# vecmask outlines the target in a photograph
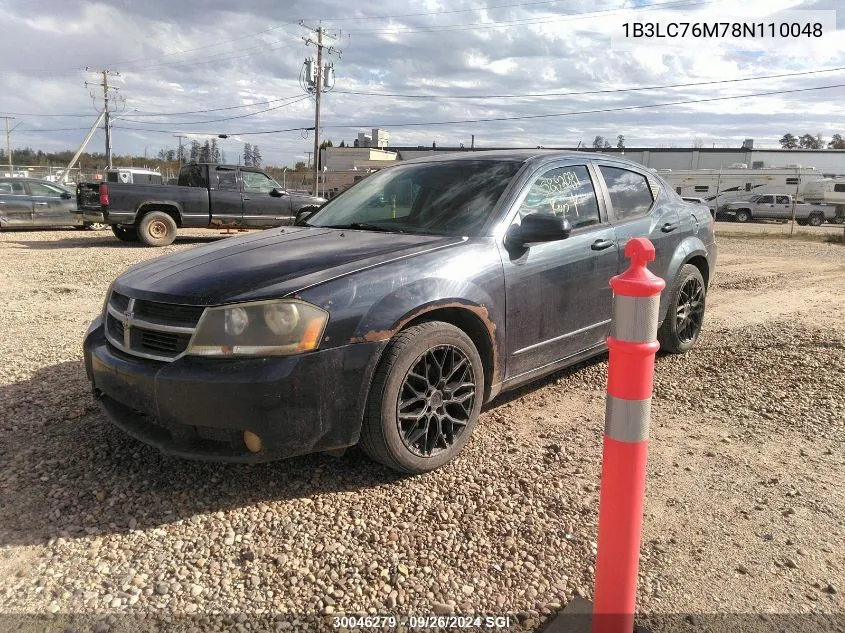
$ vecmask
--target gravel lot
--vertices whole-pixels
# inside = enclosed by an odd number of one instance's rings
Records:
[[[331,614],[392,613],[424,615],[458,613],[511,614],[511,630],[537,630],[575,595],[592,596],[606,362],[601,358],[503,397],[487,409],[461,458],[438,472],[404,479],[351,451],[342,457],[312,456],[257,466],[208,465],[163,457],[112,428],[90,397],[81,359],[81,340],[112,278],[133,263],[219,237],[202,231],[162,250],[119,244],[110,234],[69,230],[0,233],[0,614],[57,614],[89,615],[98,621],[95,631],[118,630],[142,614],[183,617],[201,629],[204,614],[231,614],[232,619],[208,627],[256,631],[259,615],[270,629],[331,627]],[[658,358],[638,602],[642,614],[763,613],[843,613],[845,573],[845,247],[814,242],[731,237],[723,239],[702,340],[693,354]]]

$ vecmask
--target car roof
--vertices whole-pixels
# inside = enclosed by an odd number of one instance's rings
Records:
[[[630,165],[642,169],[647,169],[642,165],[630,160],[611,155],[593,152],[565,150],[522,149],[506,150],[466,150],[454,152],[444,152],[439,155],[425,156],[397,162],[397,165],[431,162],[474,161],[510,161],[526,163],[531,162],[542,162],[548,160],[574,158],[585,160],[600,160]]]

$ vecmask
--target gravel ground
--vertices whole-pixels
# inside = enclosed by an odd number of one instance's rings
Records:
[[[81,339],[112,278],[132,263],[218,237],[201,231],[162,250],[119,244],[110,234],[72,231],[31,231],[0,234],[0,359],[0,614],[56,614],[32,630],[64,630],[62,616],[81,613],[95,630],[139,629],[138,618],[151,614],[212,631],[331,627],[333,614],[510,614],[510,630],[537,630],[576,595],[592,597],[606,362],[602,357],[505,396],[488,408],[461,458],[441,470],[419,477],[399,477],[353,450],[340,458],[319,455],[254,466],[205,464],[167,458],[113,429],[90,397],[80,354]],[[845,248],[813,242],[724,238],[700,347],[686,356],[658,358],[638,601],[641,615],[710,613],[843,614],[845,575],[845,321]],[[202,623],[212,614],[228,614],[229,620]],[[698,615],[683,620],[692,628]]]

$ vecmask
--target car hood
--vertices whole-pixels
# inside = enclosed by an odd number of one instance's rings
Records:
[[[279,297],[292,294],[304,288],[363,269],[384,264],[398,258],[412,257],[421,253],[462,243],[465,238],[366,231],[295,227],[267,230],[251,235],[224,239],[212,244],[161,257],[133,266],[115,281],[114,288],[138,298],[176,303],[209,305],[274,296]]]

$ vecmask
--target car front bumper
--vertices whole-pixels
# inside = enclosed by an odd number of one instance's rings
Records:
[[[109,345],[105,338],[102,322],[99,318],[90,327],[83,345],[86,371],[98,401],[112,422],[130,435],[171,455],[188,458],[235,462],[259,462],[351,446],[357,443],[371,378],[385,343],[357,343],[292,357],[236,359],[214,359],[185,356],[171,363],[147,360],[122,353]],[[244,431],[250,431],[261,437],[262,447],[258,452],[249,451],[244,441]]]

